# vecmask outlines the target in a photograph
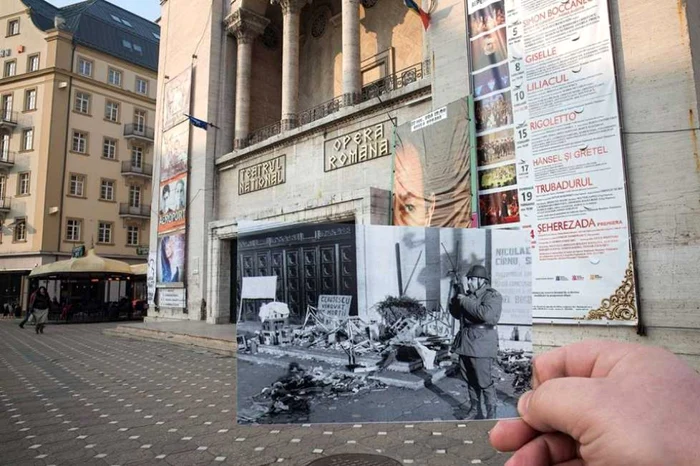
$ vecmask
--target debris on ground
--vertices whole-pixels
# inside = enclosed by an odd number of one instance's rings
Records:
[[[521,394],[531,388],[532,370],[532,353],[521,350],[512,350],[508,351],[500,351],[498,357],[498,363],[505,373],[513,375],[513,380],[512,384],[516,394]]]
[[[288,365],[287,373],[270,386],[265,388],[257,395],[253,397],[256,407],[245,414],[246,420],[253,422],[265,416],[273,416],[281,414],[309,414],[313,400],[334,400],[342,397],[351,396],[367,392],[386,390],[387,386],[382,382],[370,379],[365,376],[353,375],[333,370],[325,370],[321,367],[315,367],[307,371],[298,362],[293,362]]]

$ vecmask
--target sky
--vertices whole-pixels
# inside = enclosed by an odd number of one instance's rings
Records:
[[[154,22],[160,15],[160,0],[107,0],[111,3]],[[76,3],[83,0],[48,0],[48,2],[58,7],[62,7]]]

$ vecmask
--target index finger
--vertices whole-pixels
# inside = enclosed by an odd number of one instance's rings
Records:
[[[565,377],[578,377],[595,378],[607,376],[617,363],[629,354],[645,347],[643,345],[604,340],[591,340],[564,346],[537,356],[533,362],[533,389],[548,380]]]

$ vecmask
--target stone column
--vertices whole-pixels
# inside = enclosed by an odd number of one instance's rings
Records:
[[[287,130],[296,127],[298,118],[299,70],[299,51],[300,13],[307,0],[273,0],[274,3],[279,3],[283,13],[283,49],[282,84],[282,101],[281,124],[282,130]]]
[[[360,38],[360,14],[359,10],[360,0],[342,0],[342,38],[343,92],[346,105],[352,105],[358,101],[362,86],[361,77]]]
[[[246,146],[250,128],[251,85],[252,67],[252,55],[253,41],[257,36],[262,34],[269,23],[268,19],[242,7],[229,15],[225,21],[227,32],[235,36],[237,40],[237,62],[236,85],[234,149],[240,149]]]

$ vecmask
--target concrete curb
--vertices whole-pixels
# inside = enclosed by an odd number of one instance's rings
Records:
[[[235,342],[227,341],[194,335],[180,334],[151,329],[124,327],[120,326],[115,329],[109,329],[103,330],[103,334],[118,337],[154,341],[162,341],[183,346],[198,348],[229,356],[235,357],[237,352]]]

